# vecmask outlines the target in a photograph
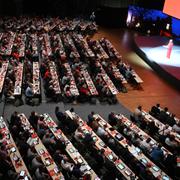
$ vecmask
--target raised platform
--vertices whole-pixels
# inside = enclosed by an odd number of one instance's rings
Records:
[[[159,74],[176,88],[180,89],[180,46],[175,43],[174,44],[170,59],[166,58],[167,48],[163,45],[167,45],[169,41],[169,39],[164,37],[156,36],[138,36],[135,38],[136,50],[137,54],[144,60]]]

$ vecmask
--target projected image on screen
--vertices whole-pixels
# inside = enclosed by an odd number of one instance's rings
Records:
[[[180,0],[166,0],[164,6],[163,12],[167,14],[176,18],[180,19],[180,8],[179,10],[180,4]]]

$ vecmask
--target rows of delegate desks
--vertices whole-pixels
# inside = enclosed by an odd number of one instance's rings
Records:
[[[73,93],[73,96],[79,96],[79,92],[77,87],[76,84],[74,77],[72,73],[71,68],[69,64],[70,63],[65,63],[64,66],[66,68],[68,77],[70,77],[70,90],[72,95]]]
[[[47,170],[47,171],[52,179],[57,180],[63,180],[64,178],[63,174],[59,171],[58,167],[49,153],[46,148],[43,144],[41,140],[38,136],[36,132],[24,114],[19,114],[20,120],[21,120],[21,124],[24,129],[24,130],[28,130],[30,134],[31,135],[27,141],[27,142],[30,146],[34,146],[35,149],[37,153],[41,158],[41,160],[45,166]]]
[[[58,41],[58,45],[55,50],[59,50],[60,56],[64,58],[66,58],[66,55],[64,47],[61,39],[59,34],[57,34],[53,36],[53,40],[50,41],[58,40],[56,41]]]
[[[96,179],[98,179],[98,177],[94,171],[91,168],[86,161],[81,155],[78,151],[69,140],[62,131],[63,130],[59,129],[57,125],[53,120],[48,114],[43,114],[45,124],[47,125],[54,136],[57,140],[63,138],[63,139],[65,142],[65,149],[67,153],[71,158],[75,164],[77,164],[79,163],[84,165],[80,168],[83,169],[84,174],[88,173],[91,174],[91,178],[95,180]]]
[[[31,41],[30,39],[30,44],[32,47],[33,54],[34,56],[38,56],[38,43],[37,45],[38,41],[38,37],[37,34],[32,34],[30,35]]]
[[[155,178],[162,179],[165,177],[169,177],[166,174],[148,158],[143,154],[139,148],[134,146],[135,145],[129,145],[128,140],[117,131],[118,130],[113,129],[111,125],[106,121],[98,114],[94,115],[94,116],[97,121],[99,126],[101,127],[105,127],[106,132],[121,146],[124,148],[127,148],[128,150],[131,154],[135,158],[141,163],[145,166],[148,164],[152,166],[149,167],[150,172],[152,173]],[[128,120],[126,119],[127,120],[125,123],[125,120],[124,121],[123,124],[127,123]],[[141,135],[142,133],[145,137],[145,135],[141,130]],[[125,119],[126,118],[123,115],[123,119]],[[155,143],[154,141],[151,142]],[[120,136],[119,137],[119,138],[116,137]]]
[[[98,114],[95,114],[93,117],[100,127],[104,128],[111,138],[113,138],[117,144],[124,148],[127,148],[129,153],[140,163],[146,167],[148,163],[148,167],[155,179],[161,179],[165,180],[172,179],[155,164],[137,147],[129,144],[127,139]],[[87,125],[76,113],[67,110],[65,112],[67,116],[73,121],[77,122],[81,130],[84,138],[86,133],[90,133],[92,137],[94,142],[92,145],[96,150],[100,151],[104,148],[104,155],[107,161],[111,163],[117,171],[122,176],[126,179],[137,178],[133,171],[127,166],[125,162],[118,157],[101,139],[100,137],[96,135],[92,128]],[[46,148],[43,144],[32,126],[24,114],[19,114],[20,119],[22,128],[29,131],[30,135],[27,142],[30,146],[34,146],[37,153],[40,157],[52,179],[64,179],[63,175],[49,153]],[[53,119],[46,113],[39,116],[44,116],[43,120],[44,124],[49,128],[55,139],[65,141],[65,151],[73,161],[76,164],[81,163],[84,174],[88,173],[91,174],[92,179],[95,180],[99,179],[95,172],[88,164],[78,151],[69,140]],[[7,147],[9,155],[15,170],[20,177],[24,177],[25,180],[32,179],[30,174],[23,160],[5,122],[1,116],[0,121],[0,130],[3,135],[3,142]],[[121,123],[143,138],[144,139],[151,138],[150,144],[157,145],[158,143],[146,133],[131,121],[121,114],[117,114],[116,117],[119,121]],[[171,154],[166,148],[162,147],[164,155]]]
[[[49,68],[50,72],[53,82],[54,82],[53,87],[54,90],[56,95],[60,95],[61,93],[60,84],[59,83],[59,79],[57,74],[56,67],[55,63],[52,61],[50,61],[48,65],[49,65]]]
[[[118,51],[117,51],[108,39],[104,38],[103,38],[99,40],[99,42],[104,49],[108,48],[107,49],[108,55],[110,59],[120,59],[122,58]],[[112,67],[116,77],[119,77],[122,81],[123,84],[127,83],[127,82],[123,76],[120,74],[119,76],[119,71],[115,65],[113,63]],[[143,81],[139,76],[134,70],[130,71],[132,72],[132,74],[134,77],[137,83],[143,83]],[[127,66],[125,63],[124,64]]]
[[[3,136],[3,138],[2,142],[6,147],[7,151],[13,166],[19,178],[23,178],[25,180],[31,180],[32,178],[23,160],[15,143],[13,139],[5,121],[2,116],[1,118],[0,116],[0,132]]]
[[[146,167],[148,163],[148,166],[150,171],[154,177],[154,178],[159,179],[172,179],[155,164],[144,154],[142,152],[139,148],[128,144],[128,140],[121,134],[116,130],[99,115],[95,113],[94,117],[97,122],[99,126],[105,128],[106,132],[122,147],[127,148],[129,152],[130,153],[143,165]],[[158,143],[157,141],[152,138],[137,126],[124,116],[121,114],[116,115],[116,116],[119,120],[122,123],[140,136],[144,139],[151,138],[151,141],[152,145],[157,145]],[[92,137],[96,136],[99,140],[100,139],[86,123],[76,114],[67,110],[66,113],[72,120],[78,120],[78,122],[79,126],[83,128],[84,133],[89,133],[93,136]],[[162,147],[162,149],[164,153],[165,157],[168,154],[172,154],[171,152],[166,149],[167,148]],[[102,146],[99,146],[99,150],[102,149]],[[98,150],[98,145],[95,144],[95,145]],[[126,175],[127,177],[127,174],[123,174]],[[106,148],[105,151],[106,153]]]
[[[47,170],[47,171],[52,179],[57,180],[63,180],[64,178],[63,174],[60,171],[58,167],[45,147],[35,131],[24,114],[20,114],[18,115],[20,118],[21,122],[21,126],[22,126],[24,130],[28,130],[30,134],[30,136],[27,141],[29,145],[34,147],[36,152],[41,158],[41,159]],[[45,117],[43,121],[45,124],[50,130],[56,139],[59,140],[62,138],[65,140],[66,146],[65,150],[69,156],[74,162],[76,164],[81,164],[81,169],[84,174],[88,173],[91,175],[91,179],[94,180],[100,180],[99,178],[93,170],[88,164],[78,151],[64,134],[58,127],[56,123],[53,120],[48,114],[44,114],[40,115]],[[20,177],[25,180],[31,180],[32,178],[21,156],[11,135],[5,122],[1,116],[0,121],[0,131],[3,135],[3,142],[7,147],[9,155],[15,170],[19,177]]]
[[[115,116],[117,117],[116,118],[119,120],[118,123],[119,124],[121,123],[132,131],[139,136],[144,140],[147,140],[149,138],[151,139],[150,143],[153,147],[153,145],[157,145],[158,143],[157,141],[150,136],[140,128],[134,123],[124,116],[125,115],[120,114]],[[165,156],[168,154],[172,154],[171,152],[164,147],[162,147],[163,152]]]
[[[14,41],[12,43],[10,42],[12,45],[12,53],[11,51],[12,55],[15,51],[15,54],[17,50],[18,53],[20,58],[24,57],[25,55],[25,48],[26,38],[26,34],[16,34]]]
[[[164,124],[160,121],[145,111],[143,109],[143,115],[144,119],[146,122],[150,122],[154,121],[155,122],[155,126],[161,130],[162,129],[164,129],[165,125],[166,124]],[[174,132],[171,126],[169,126],[168,129],[170,130],[170,134],[173,135],[174,135],[176,141],[180,144],[180,134],[175,132],[175,130]],[[178,120],[176,117],[177,121],[178,121]]]
[[[14,66],[15,76],[14,92],[14,96],[19,97],[17,96],[21,96],[22,89],[23,75],[23,65],[24,67],[23,63],[19,62],[17,66],[15,68]],[[2,66],[0,69],[0,94],[2,94],[2,92],[3,88],[6,75],[8,68],[9,61],[3,61]]]
[[[98,150],[104,149],[104,155],[109,162],[113,164],[113,165],[116,169],[125,179],[129,179],[129,180],[133,177],[135,177],[135,175],[124,162],[120,159],[119,158],[110,148],[105,145],[105,144],[87,124],[76,114],[75,113],[68,110],[67,109],[66,113],[69,118],[73,121],[74,119],[78,120],[78,123],[82,130],[84,135],[87,133],[90,133],[92,135],[94,143],[94,148]]]
[[[83,66],[81,70],[81,72],[85,80],[89,90],[92,96],[97,96],[98,94],[98,92],[89,74],[86,68],[86,67]]]
[[[32,86],[34,96],[40,96],[41,92],[40,81],[40,71],[39,62],[33,62],[33,88]]]
[[[99,65],[101,69],[101,73],[98,74],[98,76],[99,76],[103,79],[107,86],[110,90],[113,95],[114,95],[118,94],[118,90],[117,89],[107,74],[100,63],[99,64]]]
[[[23,76],[24,71],[23,73],[24,64],[20,62],[19,62],[17,67],[15,67],[15,77],[14,92],[14,96],[17,98],[21,97],[22,93]],[[33,70],[32,88],[34,96],[35,97],[40,97],[41,92],[40,81],[40,73],[39,62],[33,62],[33,68],[32,66]]]
[[[91,57],[92,58],[96,57],[100,59],[108,59],[111,55],[112,48],[114,53],[118,59],[120,56],[117,51],[110,42],[106,38],[105,43],[101,41],[86,40],[81,34],[73,33],[71,34],[62,34],[61,36],[58,34],[52,37],[58,40],[58,46],[61,56],[66,57],[65,50],[63,46],[70,47],[74,50],[69,54],[70,58],[80,58],[80,55],[77,49],[75,44],[79,43],[86,52],[87,57]],[[53,40],[51,36],[47,33],[45,33],[38,37],[37,34],[33,34],[29,35],[30,39],[30,42],[34,56],[38,56],[38,39],[41,43],[41,47],[42,53],[47,57],[52,55],[51,44]],[[25,48],[26,34],[17,34],[9,31],[9,41],[5,51],[3,49],[4,55],[11,55],[12,47],[18,45],[19,49],[19,57],[23,57],[25,54]],[[24,64],[18,61],[18,65],[15,69],[15,76],[16,78],[14,88],[14,97],[20,97],[22,93],[23,69]],[[34,96],[40,95],[40,78],[38,62],[33,62],[33,88]],[[107,86],[110,90],[113,95],[117,95],[118,91],[109,77],[106,73],[101,64],[99,63],[101,67],[102,72],[98,75],[102,77],[102,78]],[[56,94],[61,94],[61,88],[60,90],[61,85],[59,83],[59,78],[56,71],[56,65],[53,61],[50,65],[50,70],[52,77],[57,85],[58,86],[54,87]],[[99,95],[88,72],[84,67],[82,74],[84,77],[88,86],[91,95]],[[69,64],[65,62],[65,66],[68,72],[68,74],[71,78],[71,82],[70,89],[73,95],[79,96],[79,93]],[[114,76],[121,79],[123,84],[128,83],[117,68],[114,63],[112,67]],[[2,70],[0,74],[0,78],[2,79],[0,86],[1,91],[2,91],[4,79],[6,73],[3,73],[8,70],[4,64]],[[138,83],[142,83],[143,82],[139,76],[133,70],[132,72]],[[103,43],[107,45],[108,53],[103,49]],[[5,34],[6,33],[2,33],[1,36],[2,40]],[[18,40],[19,44],[16,42]]]
[[[19,62],[17,66],[16,66],[14,70],[15,72],[15,80],[14,91],[14,95],[15,97],[20,96],[21,96],[22,90],[23,76],[23,68],[24,64],[20,62]]]
[[[91,49],[90,48],[88,44],[81,34],[78,34],[74,33],[72,39],[73,37],[74,42],[80,47],[78,48],[81,48],[85,50],[84,55],[86,58],[90,58],[88,57],[93,58],[95,57],[95,55]]]

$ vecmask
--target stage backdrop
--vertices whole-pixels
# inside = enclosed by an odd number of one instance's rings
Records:
[[[154,21],[158,20],[157,19],[157,18],[164,19],[169,18],[171,19],[172,33],[173,34],[179,38],[180,38],[180,19],[179,19],[169,16],[161,11],[159,10],[152,9],[148,9],[136,6],[129,6],[129,9],[128,14],[132,14],[134,16],[143,16],[144,21],[145,20],[150,19]],[[174,0],[170,0],[172,1]],[[179,11],[180,13],[180,10]]]

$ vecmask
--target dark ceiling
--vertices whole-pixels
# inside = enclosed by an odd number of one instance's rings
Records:
[[[155,9],[162,10],[164,5],[165,0],[136,0],[137,5],[147,8]]]
[[[70,15],[88,14],[102,6],[111,6],[115,7],[117,3],[118,8],[122,6],[123,8],[124,6],[128,7],[128,4],[134,4],[132,3],[148,8],[152,8],[162,10],[164,2],[164,0],[0,0],[0,14],[18,15],[21,14],[45,14],[56,15],[65,16]]]

